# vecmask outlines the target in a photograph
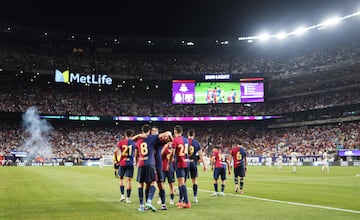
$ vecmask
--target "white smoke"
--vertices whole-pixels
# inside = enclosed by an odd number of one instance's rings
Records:
[[[26,112],[22,115],[23,123],[23,128],[25,129],[24,142],[22,148],[28,152],[28,156],[31,160],[38,156],[41,156],[45,158],[50,158],[52,155],[52,147],[49,141],[49,135],[52,129],[53,129],[51,125],[45,120],[40,118],[36,107],[33,106],[28,108]]]

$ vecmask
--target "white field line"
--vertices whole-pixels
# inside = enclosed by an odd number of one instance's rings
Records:
[[[271,199],[257,197],[244,195],[234,194],[229,193],[225,193],[225,195],[237,197],[241,197],[249,199],[253,199],[263,201],[272,202],[277,203],[294,205],[306,207],[317,208],[331,210],[345,212],[360,214],[360,211],[356,210],[351,210],[347,209],[337,208],[325,206],[308,204],[295,202],[291,202],[279,200],[275,200]],[[205,190],[198,189],[198,191],[213,193],[213,191]],[[189,190],[193,190],[191,189],[189,188]]]

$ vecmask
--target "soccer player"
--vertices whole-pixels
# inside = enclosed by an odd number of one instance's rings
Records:
[[[188,178],[189,176],[192,180],[193,188],[193,193],[194,197],[193,202],[198,203],[197,193],[198,189],[197,179],[198,177],[198,170],[197,168],[198,160],[203,161],[203,153],[201,149],[200,143],[195,139],[195,131],[194,129],[190,129],[187,133],[188,142],[189,146],[188,150],[189,156],[189,161]],[[207,168],[205,162],[203,166],[204,172],[208,169]]]
[[[225,196],[224,192],[225,186],[226,174],[226,170],[228,170],[229,175],[231,174],[230,165],[228,161],[225,156],[226,155],[221,154],[221,150],[216,146],[214,147],[213,148],[213,152],[211,162],[211,166],[212,170],[214,170],[213,176],[214,182],[214,191],[213,196]],[[221,191],[219,194],[218,189],[218,183],[219,175],[221,178]]]
[[[237,94],[235,90],[233,89],[232,89],[230,94],[231,100],[230,98],[231,102],[231,103],[235,103],[236,102]]]
[[[240,142],[240,145],[236,145],[231,149],[230,154],[230,158],[229,160],[233,165],[235,188],[235,192],[238,192],[240,188],[240,195],[241,194],[243,194],[244,178],[246,174],[246,170],[247,158],[246,151]],[[239,186],[239,182],[238,178],[240,177],[240,187]]]
[[[124,192],[124,177],[126,177],[126,203],[131,203],[130,197],[131,193],[131,181],[133,177],[134,169],[134,156],[136,153],[136,149],[135,142],[130,138],[132,137],[134,133],[132,130],[128,129],[124,131],[124,139],[120,140],[118,143],[116,148],[114,152],[114,157],[117,161],[117,159],[120,154],[120,160],[116,162],[119,166],[118,172],[120,185],[120,191],[121,195],[120,200],[122,203],[125,199]]]
[[[186,189],[185,179],[187,174],[188,164],[188,140],[186,137],[182,136],[183,132],[183,127],[177,124],[174,128],[174,139],[172,143],[172,155],[171,159],[175,157],[175,165],[176,175],[178,182],[179,193],[180,197],[179,201],[176,205],[180,208],[190,208],[191,204],[188,200],[187,187]]]
[[[292,168],[292,172],[295,173],[297,172],[297,166],[296,168],[297,164],[297,152],[296,154],[295,150],[294,148],[290,154]]]
[[[175,177],[175,173],[174,162],[171,157],[172,151],[172,147],[171,149],[172,142],[169,142],[163,146],[161,153],[162,157],[162,169],[164,180],[163,178],[163,182],[164,184],[167,178],[170,190],[170,200],[169,204],[172,205],[174,205],[174,199],[175,191],[174,187]]]
[[[326,168],[327,172],[328,173],[330,172],[328,164],[328,158],[329,160],[326,148],[322,154],[322,160],[323,164],[321,170],[322,174]]]
[[[161,148],[157,148],[155,152],[155,158],[157,177],[157,184],[159,191],[159,199],[158,204],[161,204],[161,209],[163,210],[167,210],[166,203],[166,195],[164,187],[164,179],[162,161],[162,154],[161,156],[162,148],[165,146],[167,142],[172,141],[172,136],[168,136],[164,138],[160,138]],[[151,130],[151,135],[157,135],[159,134],[159,130],[158,127],[154,126],[153,126]],[[145,189],[145,193],[147,193],[146,190],[148,189]]]
[[[151,129],[150,125],[144,124],[141,128],[142,133],[134,136],[133,139],[137,139],[136,143],[137,149],[136,161],[138,166],[137,181],[139,183],[138,190],[138,194],[140,206],[139,211],[144,212],[145,206],[155,212],[157,209],[152,205],[152,201],[154,194],[156,190],[156,177],[155,154],[156,150],[161,147],[160,139],[169,136],[171,136],[171,132],[167,131],[162,133],[158,135],[150,135]],[[148,198],[144,207],[144,187],[145,183],[150,184]]]
[[[278,170],[281,170],[282,168],[283,158],[281,153],[280,153],[277,159],[277,164]]]

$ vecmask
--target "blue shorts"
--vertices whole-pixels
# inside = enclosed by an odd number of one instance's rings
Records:
[[[164,175],[162,169],[158,169],[157,167],[156,171],[157,175],[157,182],[159,183],[164,182]]]
[[[137,182],[142,183],[150,183],[156,181],[156,170],[155,165],[146,165],[138,168],[137,178]]]
[[[182,177],[186,178],[187,174],[187,172],[188,168],[176,168],[176,177],[178,178]]]
[[[121,178],[125,176],[125,177],[129,177],[132,178],[134,173],[134,166],[119,166],[118,173],[119,177],[121,177]]]
[[[167,178],[168,183],[174,183],[175,181],[175,172],[173,171],[162,171],[164,179],[163,178],[163,182],[165,182]]]
[[[214,169],[213,178],[216,180],[220,179],[219,178],[219,176],[221,176],[221,180],[223,181],[226,180],[226,168],[216,168]]]
[[[234,169],[234,177],[245,177],[245,166],[243,165],[241,165],[235,168]]]
[[[188,176],[186,177],[193,179],[198,177],[198,172],[197,165],[190,165],[189,169],[188,170]]]

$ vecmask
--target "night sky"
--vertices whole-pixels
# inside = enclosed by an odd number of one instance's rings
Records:
[[[241,1],[220,0],[216,1],[206,0],[180,1],[171,0],[163,1],[150,0],[144,1],[132,1],[119,1],[112,3],[98,2],[94,4],[90,1],[85,4],[80,2],[83,6],[77,6],[70,2],[58,1],[59,2],[49,1],[45,4],[37,4],[30,1],[21,5],[13,3],[5,3],[8,5],[2,5],[0,16],[0,23],[12,23],[29,27],[40,27],[50,30],[56,30],[64,32],[84,34],[103,34],[136,36],[183,37],[217,37],[228,36],[232,37],[250,35],[255,35],[262,31],[276,32],[283,31],[287,32],[295,29],[301,25],[307,26],[319,23],[329,16],[336,15],[342,16],[360,10],[360,0],[300,0],[296,1],[290,0],[263,0]]]

